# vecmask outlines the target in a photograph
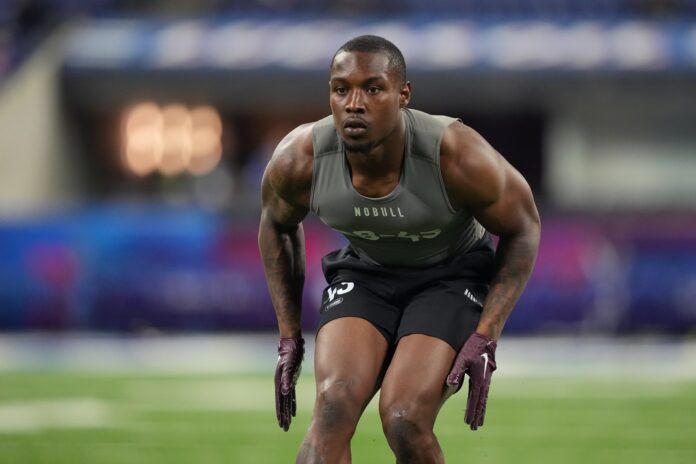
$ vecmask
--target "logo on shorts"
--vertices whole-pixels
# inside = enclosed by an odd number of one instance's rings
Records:
[[[342,295],[348,293],[353,290],[355,286],[353,282],[344,282],[338,285],[330,287],[327,290],[328,298],[328,302],[332,302],[337,295]]]
[[[467,297],[478,306],[483,307],[483,304],[468,290],[470,289],[465,289],[464,294]]]
[[[325,306],[324,307],[321,312],[324,313],[328,311],[332,308],[338,305],[343,302],[343,298],[341,297],[339,297],[339,298],[329,303]]]
[[[355,285],[353,282],[344,282],[337,285],[333,286],[327,288],[326,292],[327,298],[322,304],[323,307],[321,311],[323,313],[340,304],[343,302],[343,297],[335,298],[339,295],[343,295],[350,292],[354,289]]]

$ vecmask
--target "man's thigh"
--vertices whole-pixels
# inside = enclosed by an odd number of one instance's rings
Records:
[[[337,272],[332,281],[324,290],[320,307],[319,334],[323,329],[325,325],[338,319],[349,318],[359,318],[369,321],[382,335],[391,344],[396,334],[402,312],[395,304],[388,288],[381,281],[369,280],[366,276],[353,273]],[[369,337],[372,331],[365,335]]]
[[[347,392],[350,400],[359,402],[360,412],[373,396],[378,384],[388,349],[388,344],[383,334],[371,323],[364,319],[356,317],[342,317],[328,322],[321,327],[316,337],[315,352],[315,371],[317,391],[319,395],[334,388]]]
[[[482,303],[485,299],[488,292],[488,285],[483,282],[474,282],[457,279],[450,279],[436,282],[421,291],[409,302],[404,311],[397,330],[397,342],[403,337],[413,334],[419,334],[428,335],[448,343],[454,351],[459,351],[467,339],[475,330],[478,324],[483,307]]]
[[[434,337],[421,334],[411,334],[400,339],[383,381],[380,396],[380,411],[384,418],[384,414],[413,414],[417,415],[416,419],[427,422],[431,427],[434,423],[437,413],[447,397],[446,392],[445,380],[453,363],[456,353],[449,343]]]

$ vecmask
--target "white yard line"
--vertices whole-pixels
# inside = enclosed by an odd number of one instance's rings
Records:
[[[30,433],[39,432],[46,429],[61,428],[97,428],[110,426],[115,423],[112,411],[108,403],[94,398],[68,398],[66,399],[47,399],[4,402],[0,402],[0,433]]]

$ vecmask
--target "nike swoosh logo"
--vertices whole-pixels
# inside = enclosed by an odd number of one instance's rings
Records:
[[[484,353],[480,356],[484,358],[484,367],[483,376],[485,380],[486,371],[488,362],[488,354],[486,353]]]

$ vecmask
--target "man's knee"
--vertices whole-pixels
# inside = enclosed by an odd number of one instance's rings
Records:
[[[323,430],[334,430],[338,428],[347,428],[351,429],[356,426],[362,410],[363,402],[366,400],[354,380],[348,379],[337,379],[323,382],[318,386],[314,420],[316,426]]]
[[[431,448],[438,447],[433,431],[434,420],[432,412],[414,402],[397,401],[389,404],[380,405],[380,414],[384,432],[390,445],[401,461],[407,462]]]
[[[367,400],[354,380],[343,379],[321,381],[317,387],[317,395],[313,419],[297,458],[297,463],[334,462],[350,462],[350,450],[348,446],[362,411],[363,403]]]

